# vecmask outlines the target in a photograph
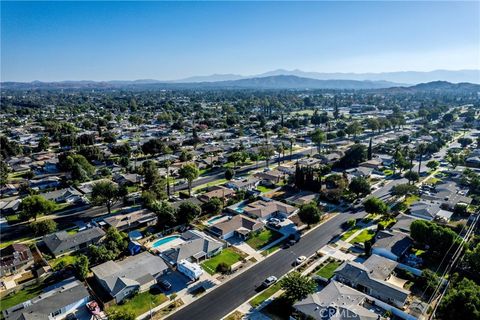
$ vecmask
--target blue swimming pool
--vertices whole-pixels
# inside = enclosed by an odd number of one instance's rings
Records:
[[[220,215],[221,216],[217,216],[212,218],[207,221],[207,223],[208,225],[212,225],[216,223],[218,221],[224,218],[224,216]]]
[[[240,203],[236,208],[235,206],[235,211],[237,211],[239,213],[243,213],[244,209],[247,205],[249,203],[245,202]]]
[[[181,237],[178,235],[173,235],[175,236],[170,236],[162,238],[153,243],[152,247],[155,248],[167,243]]]

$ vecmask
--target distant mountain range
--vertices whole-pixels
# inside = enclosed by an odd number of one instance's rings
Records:
[[[326,80],[322,80],[291,75],[273,75],[268,76],[242,79],[210,82],[206,81],[200,82],[165,82],[154,80],[114,81],[94,82],[96,81],[78,81],[44,82],[36,81],[27,83],[17,82],[3,82],[1,85],[3,89],[25,90],[48,89],[130,89],[135,90],[186,89],[294,89],[298,90],[313,89],[363,90],[380,90],[384,89],[388,90],[405,91],[453,91],[457,90],[468,91],[480,91],[480,85],[469,83],[460,83],[456,84],[445,81],[438,81],[419,84],[412,86],[381,80],[348,80],[344,79]]]
[[[385,81],[411,85],[421,83],[436,81],[446,81],[454,83],[465,82],[476,83],[480,84],[480,70],[436,70],[427,72],[411,71],[376,73],[330,73],[308,72],[297,70],[289,70],[279,69],[272,71],[255,75],[245,76],[234,74],[216,74],[208,76],[197,76],[168,82],[175,82],[179,83],[190,82],[208,82],[227,81],[253,78],[268,77],[282,75],[287,75],[320,80],[332,80]]]

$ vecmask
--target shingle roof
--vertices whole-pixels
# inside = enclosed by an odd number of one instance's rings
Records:
[[[52,253],[56,254],[70,249],[93,240],[103,237],[105,233],[102,229],[98,227],[94,227],[79,232],[75,234],[69,234],[65,231],[62,231],[47,235],[43,237],[43,241]]]
[[[341,283],[332,280],[327,286],[320,291],[310,295],[306,298],[294,304],[294,308],[306,315],[319,320],[342,320],[346,319],[369,320],[377,320],[379,315],[365,308],[362,304],[367,296],[360,292]]]
[[[5,319],[8,320],[19,320],[23,319],[34,320],[43,320],[47,316],[53,312],[71,304],[90,296],[84,285],[80,281],[76,280],[63,285],[59,288],[57,288],[42,294],[31,300],[32,304],[24,308],[19,309],[7,315]]]
[[[159,257],[148,252],[144,252],[137,255],[128,257],[126,259],[119,261],[108,261],[102,264],[92,268],[92,271],[99,280],[104,284],[105,288],[109,290],[111,295],[114,296],[124,288],[131,285],[141,285],[148,282],[162,273],[168,268],[164,261]]]
[[[196,231],[187,231],[182,234],[182,239],[186,241],[164,252],[162,252],[162,256],[172,263],[177,263],[182,260],[187,260],[193,257],[198,259],[204,257],[209,253],[219,249],[219,248],[224,247],[222,243],[200,232]]]

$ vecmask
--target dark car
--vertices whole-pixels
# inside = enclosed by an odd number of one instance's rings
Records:
[[[172,287],[171,283],[166,280],[160,280],[158,284],[161,289],[167,291],[171,289]]]

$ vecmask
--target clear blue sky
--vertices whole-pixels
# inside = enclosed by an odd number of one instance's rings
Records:
[[[480,62],[480,2],[218,2],[1,2],[1,81],[62,80],[159,79],[164,80],[217,73],[256,74],[280,68],[322,72],[375,72],[390,71],[479,68]]]

